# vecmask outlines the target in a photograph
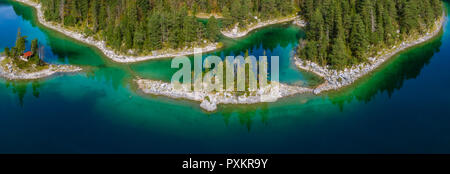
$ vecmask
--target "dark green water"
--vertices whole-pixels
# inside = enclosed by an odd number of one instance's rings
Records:
[[[216,113],[207,114],[198,107],[199,103],[170,99],[163,97],[141,96],[133,87],[131,81],[135,75],[167,81],[175,70],[170,70],[170,59],[152,61],[126,65],[114,63],[105,58],[96,50],[67,38],[36,23],[32,9],[10,1],[0,0],[0,47],[13,46],[18,27],[30,38],[38,38],[45,47],[46,61],[86,67],[90,70],[80,74],[67,75],[31,82],[10,82],[0,79],[0,153],[224,153],[397,153],[450,153],[450,94],[446,91],[450,83],[449,59],[450,51],[448,25],[440,37],[402,53],[379,70],[355,85],[341,91],[320,96],[302,95],[283,99],[275,103],[239,106],[233,105],[220,106]],[[226,48],[212,54],[223,56],[249,53],[257,56],[266,54],[280,56],[281,81],[293,84],[314,83],[314,77],[299,71],[291,64],[290,56],[303,32],[290,25],[277,25],[253,33],[248,37],[237,41],[225,39]]]

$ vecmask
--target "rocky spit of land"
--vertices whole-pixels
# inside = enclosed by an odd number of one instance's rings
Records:
[[[248,28],[242,30],[238,27],[239,25],[240,24],[236,24],[234,28],[230,30],[225,30],[221,31],[222,34],[227,37],[232,38],[239,38],[243,37],[247,35],[252,31],[257,29],[271,25],[288,22],[290,21],[294,21],[293,24],[303,27],[307,24],[299,17],[297,16],[290,16],[292,17],[288,17],[275,19],[265,21],[261,21],[255,17],[258,21],[257,23],[253,23],[248,25]]]
[[[35,70],[35,68],[30,68],[29,70],[33,69],[33,70],[29,72],[24,70],[20,70],[16,67],[14,65],[11,61],[5,62],[4,63],[5,57],[0,57],[0,62],[2,63],[0,66],[0,77],[2,77],[9,80],[30,80],[44,78],[54,75],[62,73],[72,73],[82,71],[82,68],[70,65],[48,65],[48,67],[44,69],[40,70]]]
[[[274,102],[283,97],[291,96],[296,94],[311,93],[314,91],[312,89],[296,86],[292,86],[280,83],[273,83],[265,87],[254,92],[244,94],[239,96],[234,92],[200,92],[188,90],[187,86],[184,86],[180,89],[175,89],[173,85],[170,83],[159,81],[144,79],[138,79],[134,81],[137,83],[139,89],[146,94],[170,97],[170,98],[191,100],[201,102],[200,107],[209,112],[215,111],[218,104],[253,104],[265,102]]]
[[[39,4],[30,0],[15,0],[31,6],[35,8],[37,12],[38,21],[45,26],[52,29],[60,32],[70,37],[78,40],[84,43],[95,46],[102,51],[105,55],[113,60],[113,61],[123,63],[128,63],[144,61],[154,59],[173,57],[190,55],[194,54],[194,48],[174,49],[170,49],[153,51],[151,55],[143,56],[136,56],[124,55],[117,53],[111,49],[107,47],[105,42],[97,40],[92,37],[86,37],[85,35],[78,32],[69,30],[60,24],[53,22],[46,21],[44,17],[42,8],[41,4]],[[204,52],[210,52],[215,50],[219,48],[221,44],[215,43],[204,43],[204,45],[197,47]]]
[[[436,22],[435,27],[433,30],[418,38],[413,38],[389,49],[379,52],[379,55],[376,57],[372,57],[368,58],[369,62],[353,66],[352,68],[347,68],[343,71],[339,71],[333,70],[328,67],[321,66],[313,62],[300,59],[301,58],[296,57],[296,65],[300,68],[314,73],[319,76],[323,77],[326,82],[314,89],[314,94],[319,94],[325,91],[336,90],[343,87],[347,86],[353,83],[360,78],[369,73],[377,68],[390,58],[394,56],[398,53],[410,47],[417,45],[426,41],[438,35],[445,21],[445,17]]]

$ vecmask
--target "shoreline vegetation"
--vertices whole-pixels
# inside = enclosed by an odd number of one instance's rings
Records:
[[[0,77],[10,80],[34,80],[48,77],[62,73],[73,73],[82,71],[82,68],[70,65],[56,65],[52,64],[46,65],[43,69],[39,69],[35,68],[34,69],[30,71],[29,69],[25,70],[22,70],[15,65],[14,64],[10,59],[4,56],[0,56]]]
[[[52,22],[45,20],[42,8],[42,5],[38,3],[31,0],[14,0],[16,1],[35,8],[36,9],[38,22],[47,27],[86,44],[94,46],[100,50],[105,56],[116,62],[121,63],[132,63],[156,59],[184,56],[193,55],[194,53],[194,48],[170,49],[161,50],[153,51],[151,55],[142,56],[138,56],[126,55],[118,53],[107,46],[105,41],[101,41],[93,38],[92,36],[88,37],[83,34],[79,32],[73,31],[56,22]],[[221,31],[226,37],[235,38],[243,37],[252,31],[261,28],[271,25],[293,21],[295,25],[304,26],[305,22],[300,20],[301,19],[296,16],[292,17],[284,18],[279,19],[271,20],[254,24],[248,29],[244,31],[240,32],[235,32],[238,37],[234,37],[234,32]],[[213,43],[207,43],[203,42],[198,48],[202,50],[201,53],[205,53],[214,51],[219,49],[223,47],[222,44],[217,42]]]

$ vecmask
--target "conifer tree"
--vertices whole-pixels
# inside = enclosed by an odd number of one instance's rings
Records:
[[[5,47],[4,51],[4,55],[7,57],[10,57],[10,51],[9,47]]]
[[[366,32],[366,28],[359,14],[355,14],[353,18],[353,24],[351,33],[350,38],[350,48],[353,52],[353,56],[355,57],[357,62],[352,62],[355,63],[359,63],[364,61],[368,45],[368,41]]]
[[[217,41],[219,37],[219,33],[220,33],[218,26],[218,23],[215,17],[213,16],[211,16],[208,21],[207,26],[207,31],[208,37],[210,41]]]
[[[38,52],[38,41],[39,40],[36,39],[32,40],[31,45],[31,52],[36,55]]]

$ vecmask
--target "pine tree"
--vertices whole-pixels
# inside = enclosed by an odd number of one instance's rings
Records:
[[[213,16],[211,16],[208,21],[207,26],[207,34],[210,41],[214,41],[213,42],[218,40],[219,39],[219,35],[220,31],[219,33],[218,23],[215,17]]]
[[[195,41],[196,37],[195,36],[195,30],[194,26],[195,22],[195,18],[191,16],[185,16],[183,20],[184,21],[183,26],[183,32],[184,40],[186,43],[190,43],[194,41]]]
[[[232,23],[236,23],[238,22],[242,23],[243,17],[243,15],[240,7],[241,1],[242,0],[232,0],[231,11],[231,15],[233,20]]]
[[[134,34],[134,39],[133,48],[137,51],[139,52],[143,50],[143,48],[142,50],[144,44],[145,38],[145,29],[143,23],[139,24],[137,29],[136,30]]]
[[[330,61],[331,65],[336,69],[343,69],[348,63],[346,62],[350,60],[350,55],[349,55],[347,50],[348,50],[344,40],[342,36],[335,38],[334,43],[331,48]]]
[[[17,51],[16,47],[12,47],[10,51],[10,57],[14,59],[18,57],[20,55]]]
[[[427,1],[420,1],[423,3],[422,6],[422,12],[420,13],[424,14],[424,20],[425,24],[429,27],[433,25],[431,24],[434,24],[435,18],[432,6],[431,7],[431,2]]]
[[[31,45],[31,52],[36,55],[38,52],[38,41],[39,40],[36,39],[32,40]]]
[[[406,1],[403,8],[401,12],[401,24],[402,30],[401,30],[403,34],[408,34],[412,32],[416,27],[418,27],[418,16],[417,2],[413,0],[409,0],[407,1]]]
[[[305,51],[304,52],[306,59],[314,62],[317,62],[317,42],[315,41],[308,41],[305,47]]]
[[[79,10],[81,14],[80,14],[81,19],[87,18],[89,10],[89,0],[78,0],[79,2],[78,1],[79,6]]]
[[[306,17],[309,19],[311,19],[312,18],[315,11],[313,10],[315,9],[314,6],[314,0],[305,0],[304,3],[303,8],[302,8]]]
[[[384,23],[383,14],[387,13],[386,12],[384,9],[384,4],[383,6],[382,1],[376,1],[376,18],[375,33],[373,33],[373,39],[372,41],[374,45],[380,45],[383,43],[384,39]]]
[[[230,13],[229,8],[226,6],[224,6],[222,12],[223,17],[222,22],[223,27],[225,28],[229,28],[229,26],[233,23],[231,14]]]
[[[92,29],[94,33],[96,33],[98,29],[98,9],[99,9],[97,1],[90,1],[89,15],[90,15],[88,19],[88,23],[90,23],[92,25],[93,29]]]
[[[324,22],[322,14],[318,8],[314,13],[313,16],[310,21],[307,29],[307,35],[308,39],[315,40],[320,40],[320,32],[324,32],[323,31]]]
[[[5,47],[4,51],[4,55],[7,57],[10,57],[10,51],[9,47]]]
[[[153,14],[149,19],[147,30],[148,39],[147,40],[147,47],[152,50],[157,50],[162,48],[161,39],[162,41],[161,26],[159,18],[159,15],[155,14]]]
[[[331,51],[329,59],[330,64],[336,69],[341,69],[347,65],[347,62],[350,58],[351,57],[348,52],[349,52],[345,42],[345,30],[343,26],[342,15],[341,16],[342,11],[341,10],[339,2],[338,4],[335,4],[336,9],[335,18],[335,29],[334,29],[336,37],[334,38],[333,43],[331,47]]]
[[[353,63],[357,63],[364,62],[365,57],[368,45],[368,41],[364,23],[361,18],[359,14],[356,14],[353,18],[353,24],[351,33],[350,38],[350,48],[352,51],[353,55],[356,59],[357,62],[353,61]]]
[[[435,19],[442,15],[443,13],[443,6],[441,0],[431,0],[431,6],[434,12],[434,17]]]
[[[16,55],[22,55],[20,54],[24,53],[26,47],[25,46],[26,41],[25,37],[21,36],[20,27],[17,34],[17,35],[15,51],[16,51]]]

